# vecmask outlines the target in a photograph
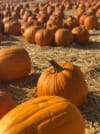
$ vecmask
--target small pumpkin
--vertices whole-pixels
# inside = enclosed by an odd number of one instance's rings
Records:
[[[35,43],[35,36],[36,32],[41,28],[38,26],[34,25],[29,27],[28,27],[23,34],[23,36],[27,41],[31,43]]]
[[[0,121],[0,134],[67,134],[85,134],[85,123],[83,118],[79,110],[72,104],[67,100],[61,97],[55,96],[45,96],[41,97],[38,97],[25,102],[17,106],[3,117]]]
[[[25,76],[27,76],[31,69],[31,61],[29,56],[27,52],[24,48],[14,47],[10,47],[12,48],[8,48],[2,49],[0,51],[0,80],[7,81],[13,81],[17,79],[19,79]]]
[[[51,45],[52,44],[54,40],[54,36],[53,31],[46,29],[41,29],[37,31],[35,35],[35,40],[36,44],[43,46],[47,45]]]
[[[2,91],[0,91],[0,118],[1,118],[8,112],[16,106],[16,104],[14,100],[13,101],[12,97],[9,96],[6,92]]]
[[[73,41],[73,37],[72,33],[67,29],[62,28],[58,29],[55,33],[55,42],[56,44],[61,46],[65,46],[69,44]]]
[[[77,106],[80,106],[84,101],[87,95],[88,91],[88,87],[85,81],[84,75],[83,74],[79,67],[70,63],[62,63],[58,64],[53,60],[52,60],[49,62],[53,65],[43,71],[38,80],[37,85],[37,95],[40,96],[52,95],[61,96],[68,99],[74,104]]]
[[[77,26],[79,27],[76,27],[72,29],[72,33],[74,37],[74,40],[75,42],[83,44],[89,41],[89,33],[87,29],[82,26]]]

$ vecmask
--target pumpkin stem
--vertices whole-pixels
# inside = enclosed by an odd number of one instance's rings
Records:
[[[56,73],[61,71],[65,69],[63,68],[54,60],[49,60],[50,64],[53,66],[54,70],[55,71],[52,73]]]

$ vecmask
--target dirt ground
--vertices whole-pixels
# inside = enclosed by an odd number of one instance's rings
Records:
[[[84,118],[86,122],[86,134],[100,134],[100,30],[92,30],[88,32],[90,33],[90,39],[88,43],[84,45],[79,45],[74,43],[69,45],[65,47],[52,47],[54,46],[48,47],[41,47],[37,45],[28,43],[20,36],[16,36],[6,35],[4,36],[4,40],[0,45],[0,49],[9,47],[14,46],[20,46],[25,48],[28,52],[30,56],[32,63],[32,69],[30,75],[27,77],[22,79],[15,82],[10,83],[0,82],[0,89],[7,91],[10,95],[13,97],[17,104],[19,104],[36,96],[36,83],[42,71],[50,65],[48,61],[48,60],[53,59],[59,62],[66,61],[66,62],[70,62],[80,67],[85,76],[86,81],[88,85],[89,92],[87,97],[83,105],[79,108],[84,117]]]

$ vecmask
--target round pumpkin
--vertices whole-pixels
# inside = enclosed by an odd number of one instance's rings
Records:
[[[31,69],[31,63],[30,58],[27,52],[24,48],[14,47],[12,47],[10,48],[1,49],[0,52],[0,80],[7,81],[11,81],[22,78],[22,77],[27,76]]]
[[[98,26],[98,20],[96,16],[92,15],[88,16],[87,16],[84,21],[84,27],[89,30],[92,29],[96,29]]]
[[[14,101],[6,92],[2,91],[0,91],[0,118],[1,118],[8,112],[16,106],[15,102]]]
[[[67,100],[61,97],[55,96],[44,96],[42,97],[38,97],[25,102],[19,105],[4,116],[0,121],[0,134],[85,134],[85,123],[83,118],[79,110],[72,104]]]
[[[35,43],[35,33],[41,28],[38,26],[33,25],[33,26],[28,27],[23,34],[23,36],[27,41],[31,43]]]
[[[72,33],[74,37],[74,41],[78,43],[82,43],[80,44],[84,43],[83,44],[89,41],[89,33],[87,29],[82,26],[77,26],[79,27],[76,27],[72,29]]]
[[[43,71],[38,80],[37,85],[37,95],[39,96],[52,95],[61,96],[68,99],[74,104],[77,106],[81,105],[84,101],[87,95],[88,91],[88,87],[85,81],[84,75],[83,74],[78,66],[73,65],[70,63],[62,63],[58,64],[53,60],[52,60],[49,62],[53,65]]]
[[[54,40],[54,36],[53,31],[46,29],[41,29],[37,31],[35,35],[35,40],[36,44],[43,46],[47,45],[51,45],[52,44]]]
[[[55,33],[55,43],[58,45],[65,46],[69,44],[73,41],[73,37],[72,33],[67,29],[62,28],[58,29]]]
[[[20,33],[21,31],[21,23],[20,25],[19,21],[15,20],[11,20],[7,22],[4,24],[4,30],[6,33],[15,35]]]

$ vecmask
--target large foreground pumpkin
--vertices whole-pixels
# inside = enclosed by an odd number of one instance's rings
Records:
[[[59,65],[54,61],[53,60],[49,62],[51,62],[52,66],[44,70],[44,71],[41,75],[38,81],[37,86],[37,92],[38,96],[53,95],[61,96],[66,98],[70,100],[71,102],[77,106],[78,106],[82,104],[88,92],[88,88],[84,78],[83,74],[79,68],[78,66],[73,65],[70,63],[62,63]]]
[[[0,120],[0,134],[85,134],[85,127],[84,120],[81,114],[77,108],[72,104],[65,99],[61,97],[53,96],[42,96],[44,97],[40,97],[33,99],[30,100],[21,104],[12,110],[7,114]]]
[[[0,91],[0,118],[4,116],[7,112],[14,108],[16,105],[14,101],[6,92],[2,91]],[[0,129],[1,129],[1,128],[0,127]]]
[[[8,81],[12,81],[18,79],[27,75],[28,75],[29,71],[30,73],[31,67],[31,63],[30,58],[27,52],[24,48],[10,47],[12,48],[7,48],[0,50],[0,80]]]

